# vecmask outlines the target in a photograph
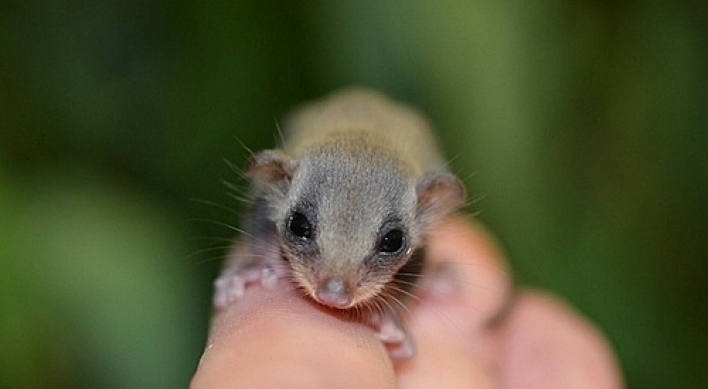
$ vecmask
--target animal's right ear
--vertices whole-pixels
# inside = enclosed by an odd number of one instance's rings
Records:
[[[283,181],[290,181],[297,166],[296,160],[284,154],[281,150],[274,149],[272,150],[263,150],[253,155],[248,161],[245,168],[245,172],[246,176],[253,180],[273,184]]]
[[[465,190],[463,185],[456,176],[447,172],[434,172],[426,175],[421,182],[417,185],[418,201],[418,216],[422,221],[427,222],[436,221],[452,212],[464,203],[465,194]]]

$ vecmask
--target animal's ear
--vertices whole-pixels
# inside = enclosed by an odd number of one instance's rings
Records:
[[[253,155],[248,161],[245,168],[245,172],[246,176],[253,180],[272,184],[284,181],[290,181],[297,166],[297,161],[286,155],[280,150],[275,149],[273,150],[263,150]]]
[[[465,196],[465,190],[463,185],[457,177],[447,172],[435,172],[425,176],[417,186],[417,212],[419,220],[426,222],[434,222],[452,212],[463,204]]]

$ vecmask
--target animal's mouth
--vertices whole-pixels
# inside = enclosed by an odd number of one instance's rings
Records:
[[[331,308],[341,310],[346,310],[351,309],[363,304],[378,295],[378,291],[372,285],[353,285],[344,280],[337,278],[332,278],[321,281],[313,280],[307,278],[296,274],[295,280],[308,296],[318,303]]]
[[[351,276],[331,275],[323,274],[312,266],[314,265],[290,257],[287,250],[284,250],[285,257],[289,263],[292,273],[292,277],[295,282],[311,299],[320,304],[337,310],[348,310],[367,303],[381,294],[387,284],[391,281],[390,277],[376,276],[369,274],[364,275],[358,274]]]
[[[345,281],[338,279],[330,279],[319,283],[316,287],[311,287],[312,292],[309,292],[310,296],[316,301],[321,304],[336,309],[345,310],[354,308],[365,305],[382,294],[383,285],[379,286],[375,283],[353,284],[349,284]]]

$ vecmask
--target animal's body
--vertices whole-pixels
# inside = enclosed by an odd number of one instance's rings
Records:
[[[420,254],[428,233],[441,218],[453,211],[464,201],[464,188],[458,179],[449,172],[432,129],[418,112],[370,90],[349,89],[302,107],[286,122],[284,144],[278,149],[261,151],[252,156],[244,170],[253,183],[253,207],[244,222],[248,252],[242,259],[229,262],[217,283],[216,307],[225,306],[242,294],[246,284],[257,280],[273,286],[284,272],[315,301],[335,309],[354,309],[371,312],[371,321],[385,340],[395,345],[392,356],[405,357],[412,355],[412,347],[393,308],[406,299],[426,262]]]

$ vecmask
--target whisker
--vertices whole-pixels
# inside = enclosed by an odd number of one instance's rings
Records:
[[[493,294],[499,291],[493,289],[488,286],[481,284],[467,281],[459,279],[450,278],[448,281],[455,284],[473,287],[477,290],[482,291],[486,293]],[[419,282],[414,282],[398,280],[396,282],[403,285],[407,285],[413,287],[418,286]],[[426,275],[422,275],[421,278],[426,277]]]
[[[236,175],[242,179],[246,180],[248,178],[245,171],[239,166],[228,159],[226,158],[222,158],[222,162],[227,166],[229,170],[236,174]]]
[[[186,256],[187,259],[192,258],[199,255],[215,251],[227,249],[233,247],[230,245],[218,245],[220,246],[215,246],[201,249],[194,252]]]
[[[228,255],[220,255],[218,256],[213,256],[201,259],[195,262],[196,263],[200,265],[211,263],[217,261],[221,261],[221,262],[225,261],[228,257]]]
[[[459,153],[454,155],[447,159],[443,165],[448,171],[452,163],[453,162],[459,159],[462,155],[463,154]]]
[[[445,314],[440,308],[433,306],[431,307],[436,310],[440,316],[442,318],[451,326],[455,329],[454,330],[460,334],[462,334],[462,330],[459,323],[451,319],[449,315]],[[390,285],[392,288],[418,302],[423,301],[423,299],[419,296],[414,293],[408,292],[407,290],[401,289],[394,285]],[[477,308],[472,307],[472,308],[478,312],[482,312]],[[406,311],[410,310],[406,304]]]
[[[237,193],[241,192],[242,188],[238,186],[232,181],[221,177],[219,180],[220,184],[222,185],[231,192]]]
[[[247,152],[250,156],[253,156],[255,154],[252,149],[249,148],[238,136],[234,135],[233,138],[240,146],[243,150]]]
[[[396,304],[397,305],[401,308],[401,312],[408,312],[409,310],[408,305],[393,295],[389,295],[387,296],[387,300],[391,300],[391,302]],[[389,301],[387,304],[390,307],[394,314],[399,311],[397,311]]]
[[[509,270],[486,262],[478,261],[465,261],[446,260],[442,261],[437,261],[429,268],[433,269],[442,265],[463,266],[477,268],[486,271],[490,271],[498,275],[502,275],[506,278],[510,278],[512,274]],[[419,273],[398,271],[397,275],[403,275],[411,277],[415,277],[425,275],[429,272],[424,264],[417,269],[412,270],[421,270]]]
[[[211,206],[228,212],[237,216],[240,216],[238,212],[235,210],[222,204],[209,200],[198,198],[189,198],[190,201],[202,204]]]
[[[258,237],[240,228],[235,226],[228,223],[205,218],[190,218],[189,221],[196,222],[201,222],[215,225],[219,226],[224,227],[230,230],[251,238],[258,239]]]
[[[230,192],[226,195],[233,199],[239,202],[249,205],[253,205],[255,204],[255,200],[251,196],[247,194],[241,195],[237,193],[234,193]]]
[[[235,240],[231,238],[220,237],[210,236],[194,236],[187,239],[192,240],[199,240],[197,241],[206,240],[224,242],[232,242]]]
[[[273,117],[275,125],[277,137],[279,138],[275,141],[281,145],[281,147],[285,148],[287,147],[286,142],[286,140],[283,132],[278,120],[277,117]]]
[[[422,298],[414,293],[407,290],[398,286],[398,282],[394,282],[389,285],[390,288],[406,297],[419,301],[423,300],[422,299]],[[407,284],[414,285],[416,284],[415,283],[409,283]]]
[[[461,208],[466,208],[478,205],[479,204],[487,197],[487,193],[483,192],[480,193],[473,196],[469,196],[461,206]],[[468,214],[468,216],[475,217],[477,217],[480,213],[478,212],[476,213]]]
[[[250,187],[247,185],[240,185],[224,178],[220,178],[220,182],[227,190],[227,194],[232,194],[241,197],[248,198],[250,197],[250,193],[248,189]],[[243,178],[244,182],[248,178]]]

